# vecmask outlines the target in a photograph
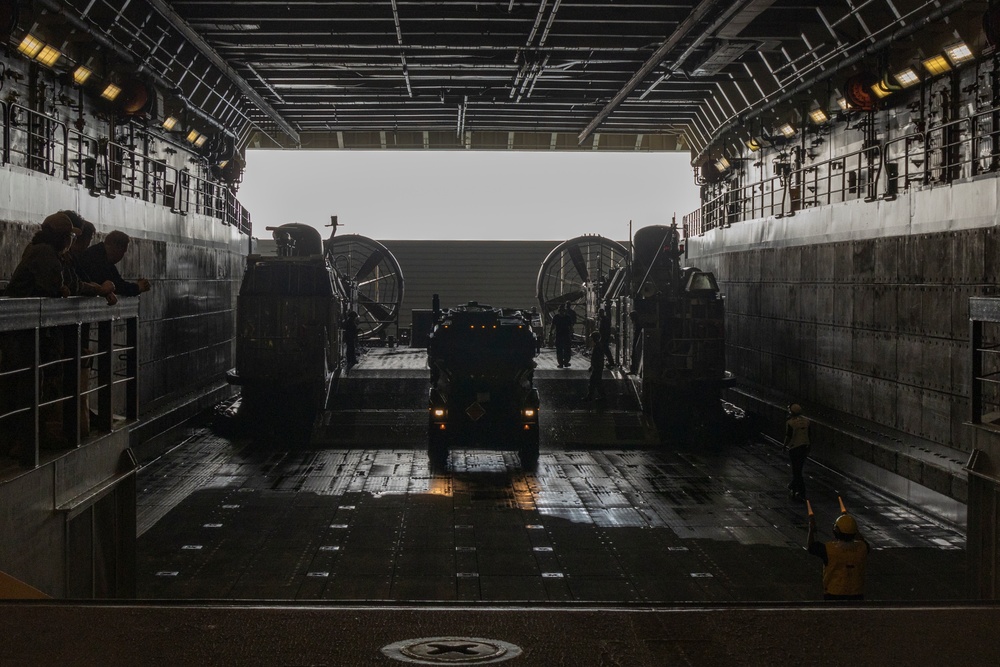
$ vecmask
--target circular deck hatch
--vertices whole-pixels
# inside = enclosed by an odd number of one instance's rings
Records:
[[[382,653],[391,658],[413,664],[440,665],[472,665],[496,663],[508,660],[521,654],[521,649],[514,644],[498,640],[473,637],[432,637],[405,640],[388,645],[381,649]]]

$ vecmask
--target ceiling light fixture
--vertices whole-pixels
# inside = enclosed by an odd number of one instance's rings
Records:
[[[837,100],[838,106],[843,110],[849,110],[850,106],[846,98],[847,97],[843,97]]]
[[[59,50],[49,45],[45,45],[35,57],[38,62],[48,67],[53,67],[62,55]]]
[[[904,88],[912,86],[920,82],[920,80],[915,71],[911,68],[907,68],[896,73],[894,76],[898,83]]]
[[[946,58],[942,55],[936,55],[922,61],[923,67],[933,76],[935,76],[949,71],[953,68]]]
[[[189,143],[194,143],[198,140],[201,135],[197,130],[191,130],[188,134],[186,138]]]
[[[825,111],[822,109],[817,108],[809,112],[809,117],[812,122],[816,124],[821,124],[827,122],[829,118]]]
[[[791,124],[787,123],[778,128],[780,133],[787,138],[790,138],[795,135],[796,131],[794,127]]]
[[[176,125],[179,119],[173,116],[169,116],[163,121],[162,126],[163,128],[168,131],[172,130]]]
[[[715,167],[719,172],[723,172],[730,168],[731,165],[727,158],[723,157],[718,158],[720,159],[715,162]]]
[[[958,42],[945,48],[945,52],[948,57],[955,66],[973,59],[974,55],[968,46],[963,42]]]
[[[208,139],[207,135],[199,135],[194,142],[195,147],[200,148],[206,143]]]
[[[101,94],[101,97],[110,101],[113,101],[121,94],[122,90],[120,87],[110,82],[105,88]]]
[[[72,77],[75,84],[80,85],[84,84],[92,74],[91,70],[84,66],[79,66],[72,72]]]
[[[29,33],[23,39],[18,46],[18,51],[30,58],[37,56],[44,46],[43,42],[42,42]]]

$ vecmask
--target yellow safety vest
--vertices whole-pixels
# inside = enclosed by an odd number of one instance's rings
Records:
[[[834,595],[863,595],[865,570],[868,553],[868,545],[862,540],[856,539],[852,541],[835,540],[825,543],[827,555],[827,563],[824,567],[823,574],[824,593]]]
[[[786,424],[791,430],[790,438],[787,446],[791,448],[810,444],[809,435],[809,429],[810,421],[803,416],[797,415],[787,420]]]

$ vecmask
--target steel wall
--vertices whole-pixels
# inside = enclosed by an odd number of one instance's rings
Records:
[[[382,242],[393,254],[399,263],[405,279],[405,294],[401,310],[400,327],[409,327],[412,309],[431,309],[433,294],[439,293],[443,309],[473,300],[499,307],[526,308],[537,306],[535,286],[538,273],[545,256],[562,241],[419,241],[391,240]]]
[[[192,214],[183,216],[163,207],[125,197],[92,197],[82,188],[43,177],[14,167],[0,167],[0,264],[0,287],[5,286],[23,251],[45,216],[58,210],[74,209],[97,225],[96,243],[113,228],[127,232],[133,240],[118,268],[126,279],[149,278],[154,287],[140,296],[139,344],[140,348],[140,415],[147,416],[166,409],[181,398],[224,384],[224,372],[234,365],[234,340],[235,304],[249,242],[247,236],[211,217]]]

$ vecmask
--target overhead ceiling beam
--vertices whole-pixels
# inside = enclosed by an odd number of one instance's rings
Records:
[[[250,86],[246,80],[230,67],[229,63],[225,60],[181,17],[174,10],[165,0],[146,0],[204,56],[216,67],[254,104],[262,111],[296,144],[300,144],[300,137],[295,128]]]
[[[802,82],[793,88],[778,88],[770,99],[766,95],[756,108],[744,114],[731,116],[727,122],[716,127],[711,138],[694,157],[691,163],[696,164],[703,160],[714,144],[736,127],[742,126],[766,112],[808,90],[813,86],[828,79],[841,70],[854,65],[869,56],[876,54],[893,43],[909,37],[926,26],[940,21],[972,0],[953,0],[948,4],[940,5],[922,18],[902,26],[879,40],[865,45],[852,55],[843,58],[829,64],[829,69],[825,69]],[[929,0],[925,6],[931,5]]]
[[[632,92],[665,58],[709,11],[719,4],[720,0],[702,0],[685,20],[681,22],[670,36],[647,60],[638,71],[634,73],[622,89],[617,92],[609,102],[590,122],[578,136],[578,142],[583,143],[594,131]]]

